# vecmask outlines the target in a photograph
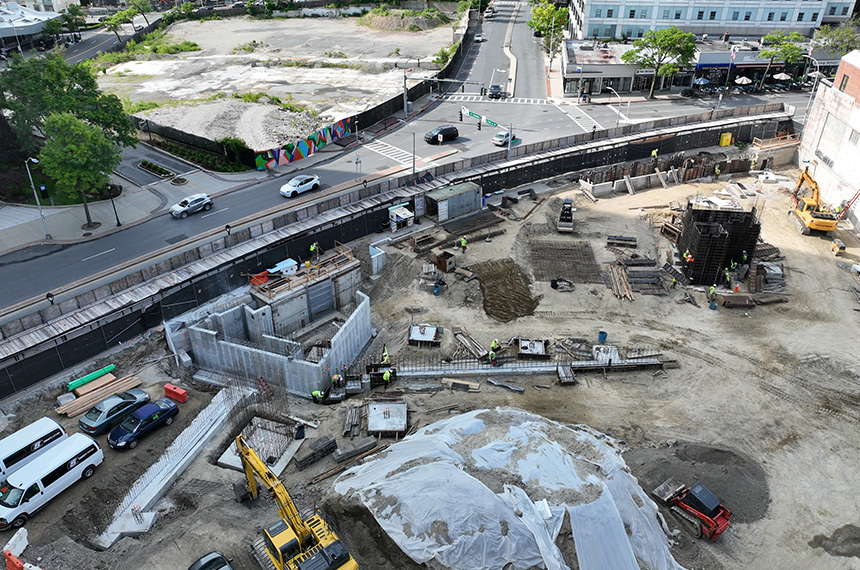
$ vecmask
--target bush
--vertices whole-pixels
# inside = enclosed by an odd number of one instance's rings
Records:
[[[125,97],[122,102],[125,113],[132,114],[152,109],[157,108],[161,105],[154,101],[143,101],[131,102],[129,98]]]

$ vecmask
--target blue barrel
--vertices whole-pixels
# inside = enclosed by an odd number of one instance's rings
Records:
[[[438,296],[440,294],[441,286],[438,284],[434,284],[433,288],[433,292],[435,296]]]
[[[709,303],[709,309],[714,310],[718,309],[717,308],[717,303],[713,301]]]
[[[598,342],[603,345],[606,341],[608,336],[607,332],[603,331],[599,331],[598,336]]]

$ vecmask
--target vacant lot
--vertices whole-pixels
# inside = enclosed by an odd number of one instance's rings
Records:
[[[242,17],[222,20],[179,22],[167,30],[174,43],[186,40],[197,43],[202,51],[159,56],[147,61],[134,61],[114,66],[98,78],[102,89],[133,101],[151,101],[160,104],[159,109],[138,113],[157,123],[216,140],[228,136],[242,137],[249,147],[257,149],[273,148],[306,135],[320,126],[360,112],[403,91],[403,69],[412,68],[410,76],[431,76],[432,70],[418,68],[419,61],[430,62],[440,49],[452,43],[453,33],[450,25],[414,32],[371,29],[357,24],[357,18],[312,18],[259,20]],[[263,101],[255,103],[232,99],[234,94],[263,93],[305,109],[308,113],[296,113]]]
[[[412,424],[426,425],[452,412],[499,406],[516,406],[561,422],[589,425],[625,442],[628,467],[646,490],[668,476],[706,483],[736,513],[729,530],[713,543],[678,534],[672,553],[686,568],[721,569],[767,568],[840,570],[860,568],[856,513],[859,508],[854,474],[860,457],[857,431],[860,420],[860,362],[851,346],[857,334],[858,303],[850,289],[855,279],[835,265],[827,239],[797,235],[786,218],[788,190],[768,185],[757,198],[765,240],[780,247],[791,294],[790,302],[747,309],[708,309],[702,292],[692,292],[700,307],[682,302],[682,289],[668,290],[668,296],[636,295],[634,302],[616,299],[603,284],[577,283],[574,292],[560,292],[535,279],[526,254],[529,240],[590,242],[597,264],[613,261],[616,255],[604,248],[606,234],[638,237],[637,254],[663,261],[669,256],[669,244],[650,222],[669,211],[639,209],[716,191],[717,184],[697,184],[605,198],[593,205],[563,183],[558,185],[558,198],[571,196],[577,204],[575,233],[556,234],[553,223],[561,200],[548,199],[525,220],[503,222],[504,234],[487,241],[471,238],[466,255],[457,254],[457,266],[473,266],[484,281],[463,282],[447,275],[448,289],[437,297],[416,287],[423,262],[404,245],[388,248],[388,262],[380,277],[365,284],[372,298],[374,324],[380,332],[371,349],[377,354],[385,342],[393,358],[441,358],[453,354],[452,327],[464,327],[485,346],[493,338],[584,338],[596,343],[598,331],[606,331],[612,345],[660,348],[665,357],[677,359],[680,367],[661,374],[642,372],[581,374],[578,387],[556,386],[553,377],[520,376],[506,379],[526,388],[522,395],[489,385],[480,376],[481,392],[406,393]],[[256,568],[249,546],[259,528],[277,518],[269,498],[249,509],[234,502],[230,485],[242,475],[213,466],[212,459],[230,439],[227,434],[196,460],[159,506],[160,518],[154,530],[138,539],[125,539],[109,552],[95,552],[88,547],[89,529],[71,529],[69,516],[98,504],[99,495],[77,491],[32,520],[34,544],[24,558],[47,568],[133,568],[186,567],[199,555],[215,548],[226,552],[244,570]],[[290,464],[281,476],[301,508],[322,504],[333,517],[346,544],[364,569],[401,570],[413,567],[364,511],[341,502],[332,489],[333,477],[311,486],[308,480],[336,465],[330,457],[301,472]],[[308,438],[330,435],[342,442],[343,406],[325,407],[290,399],[290,413],[323,422]],[[421,350],[405,345],[410,322],[428,322],[445,328],[442,348]],[[483,296],[506,283],[515,283],[522,310],[490,316]],[[28,415],[50,414],[50,397],[28,403]],[[117,488],[130,482],[112,469],[100,472]],[[854,263],[859,242],[840,229]],[[527,197],[513,208],[523,218],[534,205]],[[166,367],[156,368],[149,382],[168,380]],[[367,243],[351,243],[360,258],[366,257]],[[149,452],[122,455],[151,462]]]

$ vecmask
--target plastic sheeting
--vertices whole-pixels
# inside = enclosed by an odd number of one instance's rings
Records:
[[[581,570],[630,569],[681,570],[669,552],[667,539],[656,519],[657,508],[627,471],[622,457],[609,438],[584,426],[569,427],[521,410],[502,408],[494,410],[478,410],[436,422],[341,475],[333,486],[339,494],[360,500],[397,545],[418,564],[434,560],[449,569],[496,570],[510,563],[514,570],[538,566],[552,570],[568,570],[574,556]],[[570,515],[576,552],[561,552],[556,544],[566,511]]]

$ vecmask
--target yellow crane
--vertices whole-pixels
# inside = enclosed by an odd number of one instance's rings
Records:
[[[284,485],[240,434],[235,440],[245,473],[248,493],[255,500],[259,495],[257,479],[270,491],[278,506],[279,521],[263,529],[263,541],[266,552],[276,570],[358,570],[358,565],[344,547],[318,511],[303,520]]]
[[[792,196],[794,207],[789,213],[802,235],[809,235],[812,230],[827,232],[835,230],[838,224],[837,214],[824,210],[820,203],[820,187],[806,167],[800,176]],[[805,183],[810,188],[810,195],[802,197],[798,194]]]

